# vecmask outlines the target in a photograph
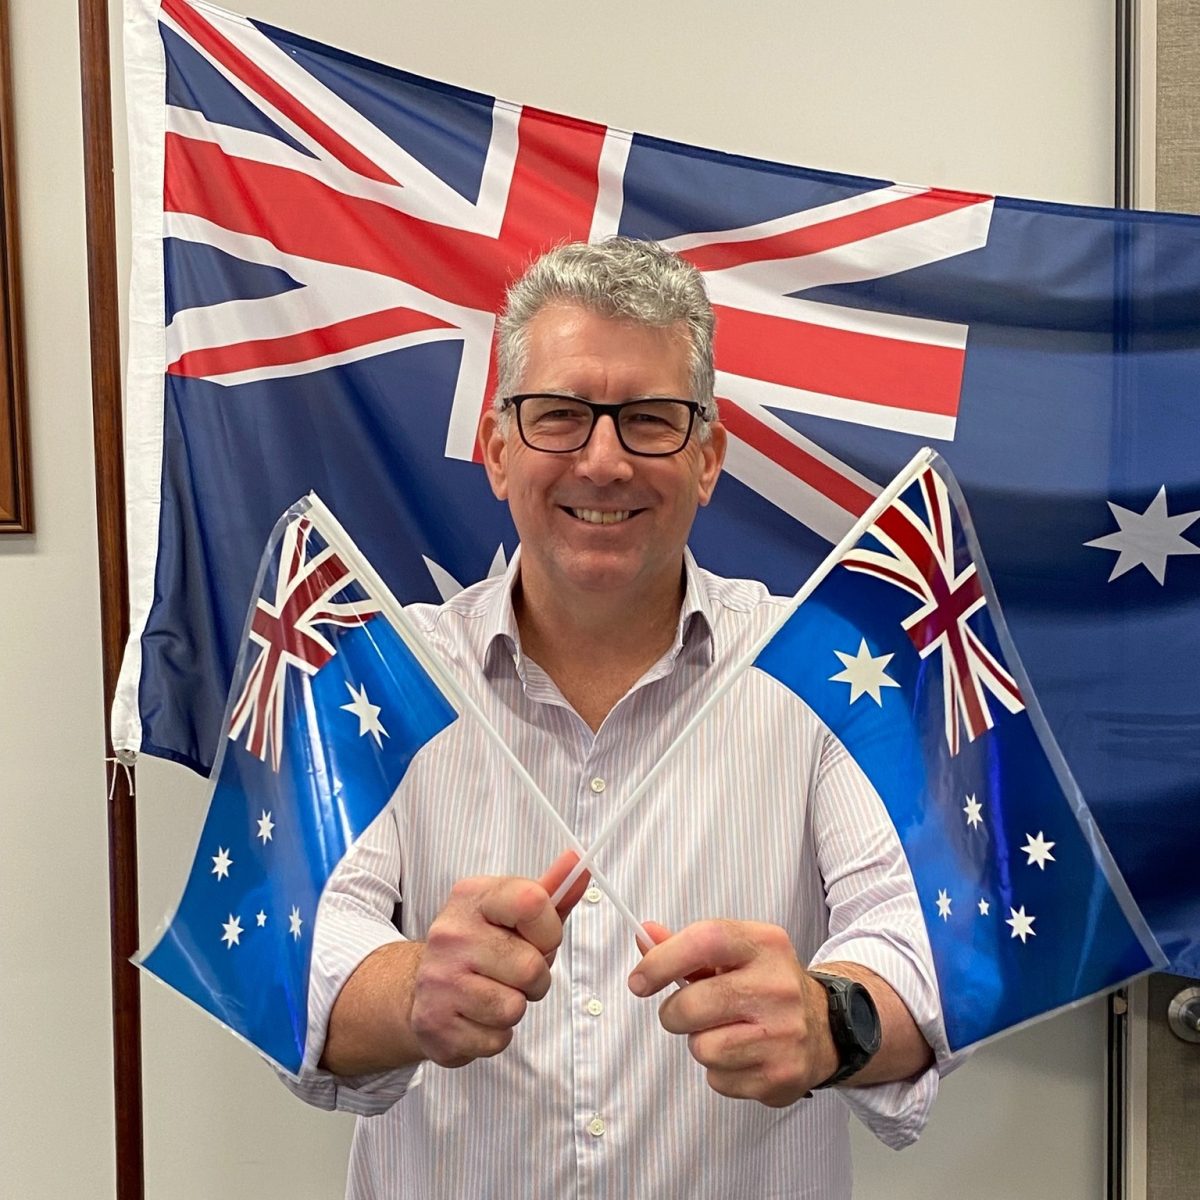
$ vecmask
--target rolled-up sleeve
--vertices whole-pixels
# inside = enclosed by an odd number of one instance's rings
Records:
[[[913,879],[900,839],[877,792],[835,736],[826,733],[813,800],[814,832],[829,911],[829,936],[812,957],[814,963],[837,961],[856,962],[876,973],[895,990],[936,1055],[934,1065],[911,1080],[837,1089],[854,1114],[886,1145],[899,1149],[914,1142],[924,1127],[937,1094],[939,1078],[956,1064],[948,1048],[930,945]]]
[[[353,847],[331,877],[323,895],[314,925],[314,946],[310,973],[306,1049],[300,1072],[294,1077],[282,1075],[283,1081],[296,1096],[317,1107],[373,1116],[387,1110],[420,1081],[419,1065],[362,1076],[340,1077],[320,1068],[332,1007],[346,982],[366,957],[386,945],[405,940],[391,920],[400,899],[400,852],[395,821],[390,808],[385,810]]]

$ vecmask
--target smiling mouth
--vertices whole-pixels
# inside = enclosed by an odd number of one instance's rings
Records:
[[[638,509],[630,510],[597,510],[585,508],[576,508],[564,506],[563,510],[576,519],[589,524],[598,525],[609,525],[623,523],[642,510]]]

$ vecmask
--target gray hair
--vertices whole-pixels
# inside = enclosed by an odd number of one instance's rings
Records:
[[[657,243],[624,237],[614,237],[598,243],[577,242],[559,245],[538,258],[508,290],[505,306],[500,316],[497,353],[498,383],[495,405],[517,390],[527,362],[529,322],[547,305],[558,303],[577,305],[595,313],[657,328],[683,324],[689,336],[691,398],[701,403],[699,436],[708,438],[708,423],[718,418],[714,395],[713,340],[715,319],[702,276],[696,268]]]

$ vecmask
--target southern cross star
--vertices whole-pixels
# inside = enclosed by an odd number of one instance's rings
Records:
[[[221,940],[225,942],[229,950],[236,944],[240,944],[240,936],[243,931],[241,926],[239,917],[229,914],[229,918],[222,926],[224,931]]]
[[[228,849],[219,846],[217,855],[212,856],[213,867],[211,873],[217,876],[218,880],[228,877],[230,868],[233,861],[230,857]]]
[[[851,689],[849,703],[853,704],[864,694],[869,695],[882,708],[881,689],[885,687],[900,687],[898,683],[885,674],[885,668],[894,655],[890,654],[873,657],[870,653],[866,641],[862,639],[856,656],[834,650],[835,654],[846,669],[830,677],[830,681],[848,683]]]
[[[1037,837],[1027,834],[1027,843],[1020,849],[1027,854],[1027,865],[1037,865],[1043,872],[1047,861],[1057,861],[1050,851],[1057,843],[1045,840],[1043,832],[1039,831]]]
[[[1019,910],[1010,907],[1011,917],[1004,922],[1012,928],[1012,938],[1019,937],[1024,945],[1027,937],[1035,937],[1036,934],[1032,927],[1036,917],[1026,914],[1023,904]]]
[[[969,827],[974,827],[983,823],[981,815],[982,806],[981,802],[977,801],[975,794],[972,794],[966,797],[967,802],[962,811],[966,814],[966,820]]]
[[[936,904],[937,904],[938,914],[944,921],[948,920],[951,910],[951,900],[946,889],[940,889]]]
[[[1109,501],[1108,506],[1119,527],[1118,531],[1086,542],[1085,546],[1117,551],[1118,555],[1109,578],[1109,583],[1138,566],[1144,566],[1160,585],[1164,585],[1167,559],[1173,555],[1200,555],[1200,546],[1183,537],[1183,533],[1200,518],[1200,510],[1168,516],[1166,490],[1164,484],[1144,512],[1138,513]]]

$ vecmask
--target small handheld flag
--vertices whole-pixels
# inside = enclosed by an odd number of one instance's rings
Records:
[[[878,791],[905,848],[929,933],[950,1047],[956,1051],[1126,981],[1165,961],[1109,854],[1037,704],[999,610],[961,493],[943,460],[935,458],[840,559],[759,653],[754,665],[796,692],[836,734]]]
[[[324,886],[350,846],[383,811],[416,754],[458,718],[458,711],[431,676],[427,653],[396,623],[368,584],[356,550],[322,519],[322,507],[312,496],[294,505],[278,522],[267,546],[234,680],[209,808],[181,902],[153,949],[140,958],[141,967],[200,1006],[290,1074],[296,1074],[304,1058],[313,921]]]

